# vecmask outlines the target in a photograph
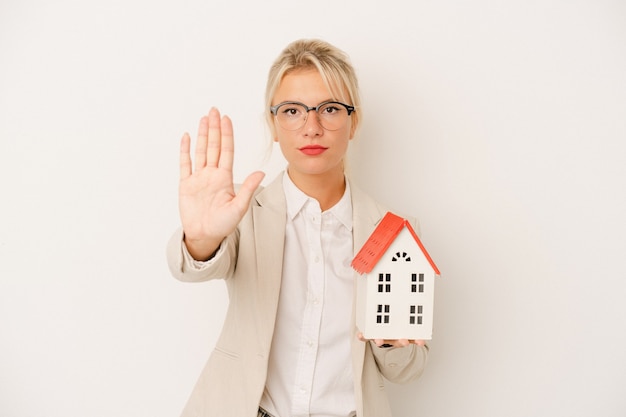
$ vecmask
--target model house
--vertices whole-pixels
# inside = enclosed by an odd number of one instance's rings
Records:
[[[405,219],[391,213],[387,213],[353,260],[352,267],[362,276],[357,279],[356,325],[367,339],[432,339],[432,333],[434,292],[435,277],[439,276],[440,272],[409,222]]]

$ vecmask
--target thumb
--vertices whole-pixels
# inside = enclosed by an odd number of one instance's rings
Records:
[[[261,171],[256,171],[251,174],[245,179],[240,188],[233,202],[237,205],[242,212],[247,210],[248,206],[253,195],[256,190],[265,176],[265,173]]]

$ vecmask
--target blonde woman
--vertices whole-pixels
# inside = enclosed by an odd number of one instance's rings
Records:
[[[252,172],[236,191],[232,178],[233,136],[231,121],[214,108],[200,121],[195,152],[191,155],[189,134],[181,139],[179,204],[182,226],[168,243],[168,263],[175,278],[185,281],[225,280],[230,299],[223,330],[183,412],[183,417],[330,416],[390,417],[391,413],[382,377],[393,382],[407,382],[421,375],[429,351],[423,340],[364,340],[355,327],[353,306],[355,274],[349,263],[388,209],[372,199],[346,178],[343,161],[360,121],[357,77],[345,53],[321,40],[297,40],[286,47],[270,69],[266,92],[266,111],[269,127],[287,162],[287,168],[265,188],[260,186],[264,173]]]

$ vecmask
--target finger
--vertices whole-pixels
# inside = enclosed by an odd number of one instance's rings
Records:
[[[229,117],[225,116],[221,118],[221,144],[219,160],[218,167],[232,170],[233,163],[234,157],[234,136],[233,131],[232,122]]]
[[[425,346],[426,342],[423,340],[411,340],[410,342],[422,347]]]
[[[190,137],[188,133],[185,133],[181,139],[180,148],[179,164],[180,166],[180,179],[186,178],[190,176],[192,168],[190,154]]]
[[[249,175],[242,184],[237,195],[233,200],[233,204],[235,204],[238,209],[240,213],[247,211],[251,198],[255,191],[259,186],[265,175],[262,171],[258,171]]]
[[[208,118],[208,136],[206,152],[206,166],[211,167],[217,167],[220,158],[221,136],[221,128],[220,113],[216,108],[212,108],[209,113]]]
[[[195,166],[196,170],[203,168],[206,164],[207,143],[208,137],[208,117],[204,115],[199,122],[197,140],[195,151]]]

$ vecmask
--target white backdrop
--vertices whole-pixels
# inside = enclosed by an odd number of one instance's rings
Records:
[[[322,37],[349,52],[360,76],[365,105],[363,130],[351,146],[353,178],[380,200],[421,219],[423,240],[443,273],[437,287],[434,337],[428,369],[418,382],[389,388],[396,417],[575,416],[626,416],[626,308],[626,269],[623,252],[626,248],[626,5],[621,0],[465,1],[336,0],[329,2],[262,1],[0,0],[0,415],[10,417],[173,417],[179,413],[217,337],[227,301],[223,283],[183,284],[169,277],[164,255],[165,243],[177,225],[177,144],[184,130],[195,134],[198,119],[214,104],[234,119],[237,145],[236,181],[260,167],[272,178],[283,166],[278,150],[264,160],[268,137],[262,122],[264,81],[271,61],[288,42],[299,37]]]

